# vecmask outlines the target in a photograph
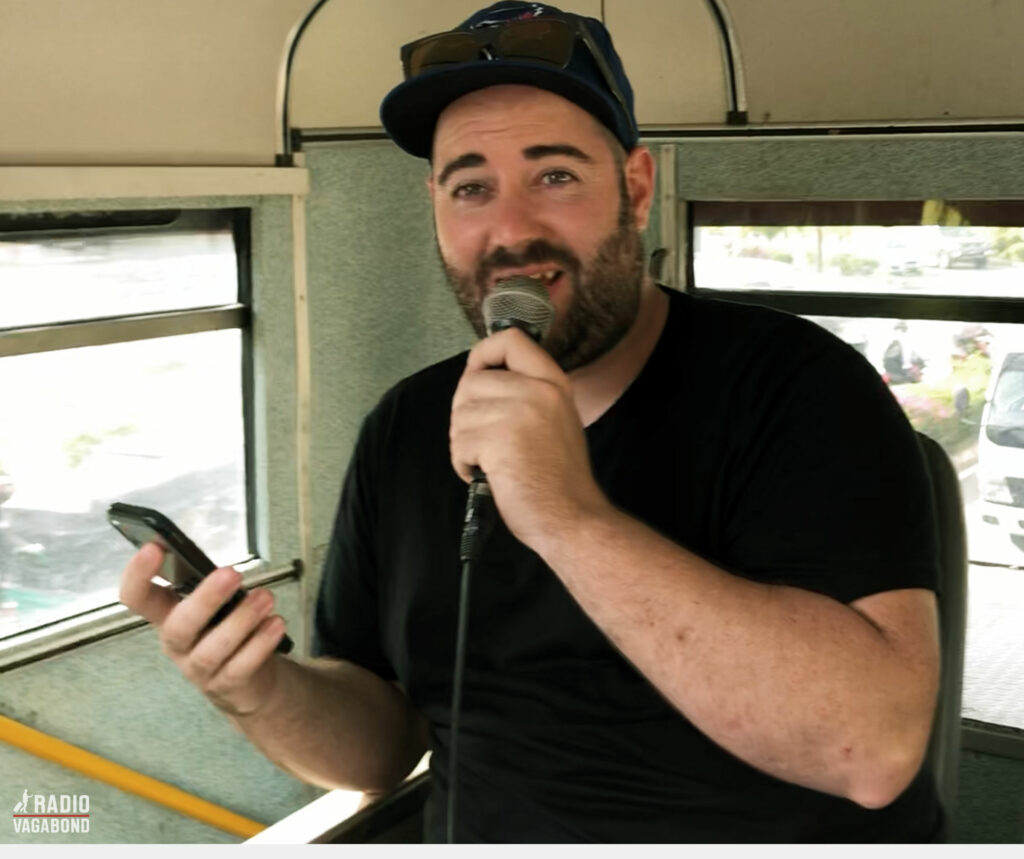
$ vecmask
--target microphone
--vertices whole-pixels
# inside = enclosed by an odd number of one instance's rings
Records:
[[[498,282],[494,290],[484,299],[482,308],[488,335],[513,327],[518,328],[528,334],[535,342],[540,343],[554,320],[554,307],[544,285],[536,279],[524,276],[515,276]],[[460,560],[464,562],[477,560],[494,524],[495,512],[493,498],[486,476],[478,466],[473,466],[473,479],[468,491],[460,549]]]

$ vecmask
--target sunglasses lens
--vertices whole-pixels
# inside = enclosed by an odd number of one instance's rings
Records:
[[[470,61],[479,56],[479,46],[472,33],[445,33],[423,39],[409,46],[405,61],[405,77],[413,77],[429,69],[439,66]]]
[[[552,19],[537,19],[529,21],[516,22],[501,29],[495,40],[495,46],[499,55],[507,59],[520,59],[543,62],[562,67],[567,65],[571,57],[574,45],[574,31],[563,21]]]

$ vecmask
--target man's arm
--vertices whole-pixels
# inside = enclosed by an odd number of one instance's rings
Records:
[[[228,713],[229,720],[273,762],[301,780],[324,787],[363,791],[376,794],[390,790],[409,774],[428,748],[426,722],[413,711],[403,690],[354,663],[324,658],[300,662],[281,656],[274,656],[276,678],[273,695],[249,715]]]
[[[390,790],[410,772],[427,748],[425,725],[399,688],[353,663],[327,659],[299,662],[273,652],[285,629],[282,618],[271,614],[274,599],[267,589],[254,589],[218,626],[203,634],[206,624],[239,587],[242,577],[230,567],[213,571],[185,600],[150,581],[161,567],[162,552],[155,544],[147,544],[129,561],[122,578],[120,600],[156,626],[164,651],[186,678],[202,692],[271,760],[301,779],[323,786],[375,792]]]
[[[613,507],[594,480],[570,382],[548,355],[519,332],[509,329],[475,345],[453,401],[451,447],[455,470],[468,482],[473,463],[485,470],[499,511],[512,534],[546,560],[587,614],[664,696],[708,736],[749,764],[782,779],[847,798],[868,807],[883,807],[901,793],[919,768],[929,735],[940,672],[935,597],[927,590],[896,590],[867,597],[847,605],[808,590],[753,582],[718,568]]]
[[[726,573],[610,506],[569,523],[547,541],[534,546],[595,623],[664,696],[710,738],[751,765],[784,780],[845,797],[869,808],[884,807],[897,797],[917,773],[927,745],[937,693],[939,669],[937,620],[934,594],[925,590],[902,590],[876,594],[846,605],[820,594],[796,588],[757,583]]]

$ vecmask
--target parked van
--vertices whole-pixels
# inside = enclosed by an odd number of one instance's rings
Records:
[[[983,522],[996,528],[1020,548],[1024,548],[1024,352],[1007,352],[998,361],[989,383],[978,441],[978,477]]]

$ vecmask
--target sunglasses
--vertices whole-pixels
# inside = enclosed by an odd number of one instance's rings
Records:
[[[526,60],[564,69],[569,65],[577,41],[582,42],[590,52],[609,90],[622,108],[635,135],[636,130],[631,113],[604,54],[595,41],[582,18],[568,19],[545,17],[509,22],[472,31],[451,31],[428,36],[402,46],[401,55],[405,79],[413,78],[427,71],[448,65],[480,60]]]

